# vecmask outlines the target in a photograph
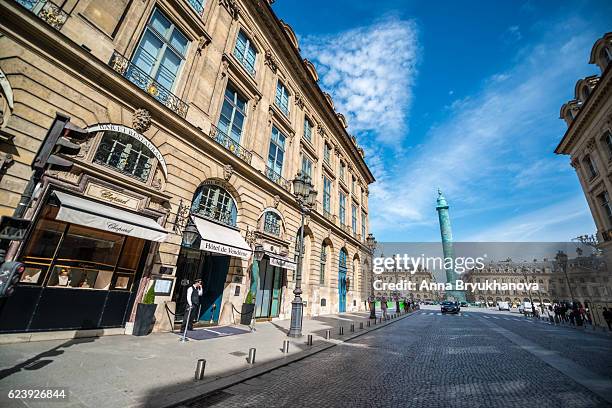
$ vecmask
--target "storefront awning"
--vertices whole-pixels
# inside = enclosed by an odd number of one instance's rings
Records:
[[[270,252],[266,250],[266,255],[268,255],[271,265],[287,269],[292,271],[297,269],[297,264],[289,258]]]
[[[232,228],[221,225],[193,215],[192,219],[200,235],[201,239],[200,249],[203,250],[246,259],[250,257],[252,250],[238,231]]]
[[[57,220],[68,222],[119,234],[126,235],[157,242],[163,242],[169,233],[153,219],[86,199],[61,192],[55,190],[54,194],[60,202],[60,208],[56,217]]]

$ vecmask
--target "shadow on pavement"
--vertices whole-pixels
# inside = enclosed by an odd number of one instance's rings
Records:
[[[0,380],[8,377],[23,370],[34,371],[38,370],[50,364],[54,361],[53,358],[62,355],[65,351],[64,349],[68,348],[74,345],[94,342],[98,337],[88,337],[86,338],[78,338],[69,340],[59,345],[44,352],[34,356],[23,362],[17,364],[12,367],[0,370]]]

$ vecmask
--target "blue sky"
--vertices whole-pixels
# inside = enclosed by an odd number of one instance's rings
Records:
[[[458,241],[563,241],[596,231],[577,178],[567,156],[556,156],[553,151],[567,127],[558,117],[561,104],[572,99],[576,80],[599,72],[595,66],[587,64],[593,43],[612,28],[612,1],[399,1],[312,0],[305,2],[278,0],[272,5],[279,17],[290,24],[298,35],[303,56],[313,61],[319,71],[321,87],[332,95],[337,109],[349,119],[349,130],[366,150],[366,160],[378,181],[370,189],[370,228],[379,241],[438,241],[439,233],[435,203],[437,187],[443,190],[450,204],[454,238]]]

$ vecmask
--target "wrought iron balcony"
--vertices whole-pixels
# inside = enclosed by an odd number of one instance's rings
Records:
[[[221,131],[217,126],[211,125],[211,130],[209,136],[215,141],[229,151],[247,163],[251,165],[252,156],[252,152],[249,151],[227,135],[225,132]]]
[[[134,64],[129,60],[119,53],[115,51],[109,63],[110,67],[134,84],[180,116],[185,118],[188,110],[188,105],[183,101]]]
[[[60,30],[68,18],[68,14],[61,9],[60,7],[48,0],[16,0],[14,1],[33,13],[48,24],[57,30]]]
[[[330,211],[324,208],[322,213],[325,218],[335,224],[335,218]]]
[[[291,190],[291,183],[287,180],[285,179],[279,174],[272,169],[267,166],[266,165],[265,171],[264,173],[266,177],[286,190],[290,192]]]
[[[188,2],[190,5],[198,15],[202,16],[204,10],[204,6],[203,1],[197,0],[188,0]]]

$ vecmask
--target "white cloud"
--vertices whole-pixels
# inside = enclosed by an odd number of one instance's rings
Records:
[[[398,238],[398,231],[416,230],[421,226],[434,227],[437,222],[434,206],[436,188],[441,186],[454,208],[477,208],[484,212],[491,206],[503,201],[517,208],[533,194],[528,188],[544,180],[551,182],[536,193],[540,197],[553,194],[553,184],[564,177],[570,177],[569,182],[577,182],[569,166],[561,167],[562,158],[553,156],[553,143],[561,137],[563,130],[556,113],[566,94],[571,92],[573,82],[586,68],[587,54],[595,37],[590,33],[571,30],[556,31],[551,28],[551,33],[541,44],[531,47],[514,67],[503,73],[503,81],[483,80],[483,90],[451,104],[451,116],[444,122],[431,128],[422,147],[405,157],[402,165],[393,172],[388,167],[386,175],[373,186],[370,201],[372,228],[383,237],[388,234]],[[577,203],[574,212],[585,210],[584,203]],[[508,213],[500,214],[500,220],[507,219]]]
[[[527,241],[546,241],[550,242],[561,241],[568,241],[580,235],[594,233],[594,224],[583,197],[575,197],[564,201],[511,218],[491,227],[482,230],[465,240],[473,242],[482,241],[508,242]]]
[[[355,132],[360,139],[365,139],[364,134],[373,135],[379,143],[393,144],[401,142],[407,132],[407,114],[412,98],[412,91],[418,58],[417,31],[415,22],[388,18],[371,26],[358,28],[328,36],[305,37],[302,43],[303,54],[315,62],[320,75],[322,88],[328,90],[333,97],[336,109],[347,117],[350,132]]]

